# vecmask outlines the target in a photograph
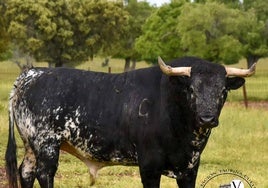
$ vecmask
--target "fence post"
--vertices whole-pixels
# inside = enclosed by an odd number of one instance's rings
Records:
[[[109,65],[108,69],[108,73],[111,73],[111,67]]]
[[[243,94],[245,107],[248,108],[248,102],[246,88],[245,83],[243,86]]]

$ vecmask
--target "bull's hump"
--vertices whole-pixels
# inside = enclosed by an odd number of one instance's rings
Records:
[[[32,80],[37,78],[41,76],[44,72],[44,71],[37,69],[31,69],[24,74],[21,75],[24,76],[25,84],[26,84]]]
[[[44,72],[43,70],[35,69],[31,69],[29,70],[28,70],[22,73],[17,79],[14,84],[15,88],[26,89],[31,85],[31,83],[41,76]]]

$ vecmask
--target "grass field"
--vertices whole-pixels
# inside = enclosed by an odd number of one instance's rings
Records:
[[[237,170],[252,180],[255,186],[259,188],[268,188],[268,116],[268,108],[254,105],[246,109],[238,102],[232,102],[242,99],[242,94],[238,95],[232,92],[228,102],[223,109],[220,119],[220,124],[218,128],[213,129],[211,136],[201,158],[201,163],[197,181],[197,187],[200,187],[201,183],[211,174],[226,169]],[[4,156],[7,140],[8,123],[7,110],[8,96],[14,80],[19,72],[15,64],[8,62],[0,62],[0,158],[0,187],[5,187],[5,178],[3,173],[4,165]],[[55,180],[55,187],[59,188],[80,187],[89,187],[89,177],[87,167],[81,162],[67,153],[61,153],[59,168]],[[103,188],[137,188],[141,188],[138,168],[134,167],[129,167],[115,166],[102,169],[99,173],[99,177],[94,187]],[[258,65],[257,74],[252,78],[247,79],[247,83],[248,94],[264,85],[267,87],[268,79],[268,65],[263,61]],[[76,67],[82,69],[87,69],[106,72],[108,68],[100,66],[101,59],[97,59],[91,62]],[[205,187],[219,187],[219,185],[228,183],[235,177],[226,177],[224,178],[218,178]],[[176,187],[175,180],[164,177],[162,177],[161,188],[171,188]],[[122,72],[123,61],[115,60],[111,60],[112,72]],[[22,143],[17,134],[16,138],[18,145],[18,159],[21,161],[23,153]],[[252,96],[251,99],[255,97],[259,100],[268,100],[267,91],[260,96]],[[261,81],[263,83],[258,86],[250,83]],[[138,63],[138,67],[149,66],[144,63]],[[243,62],[241,62],[237,67],[243,67]],[[258,75],[259,69],[265,72]]]

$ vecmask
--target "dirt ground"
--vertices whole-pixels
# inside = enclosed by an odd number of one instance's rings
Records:
[[[249,107],[251,107],[251,106],[255,108],[262,108],[266,110],[268,110],[268,102],[266,101],[264,102],[251,102],[249,103]]]
[[[267,110],[268,112],[268,101],[263,101],[265,102],[248,102],[248,106],[249,110],[251,108],[255,108],[262,109],[266,111]],[[8,188],[6,176],[5,169],[4,167],[0,167],[0,188]],[[229,105],[232,106],[236,106],[238,105],[245,106],[244,102],[234,103],[228,103],[228,102],[224,105],[229,106]]]
[[[260,102],[248,102],[248,104],[247,104],[249,109],[252,108],[267,110],[268,110],[268,101],[262,101]],[[245,106],[245,103],[244,102],[240,102],[236,103],[237,102],[233,103],[230,103],[226,102],[225,105],[228,106],[226,105],[234,106],[238,105]]]
[[[4,167],[0,167],[0,188],[8,188],[7,183],[5,171],[5,168]]]

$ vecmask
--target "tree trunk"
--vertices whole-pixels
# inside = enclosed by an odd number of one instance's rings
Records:
[[[132,62],[131,70],[135,70],[136,66],[136,59],[133,59]]]
[[[90,55],[90,60],[93,61],[94,55],[92,52]]]
[[[48,67],[51,68],[53,67],[53,63],[49,61],[48,63]]]
[[[259,59],[261,57],[253,55],[252,55],[248,55],[246,59],[247,59],[247,65],[249,69],[254,63],[256,63]]]
[[[56,60],[55,67],[62,67],[63,65],[63,61],[59,58],[60,59]]]
[[[90,55],[89,56],[91,61],[93,61],[94,55],[94,50],[92,46],[88,48],[90,48]]]
[[[126,72],[130,70],[130,63],[131,59],[132,58],[128,57],[126,58],[125,59],[125,63],[124,72]]]

